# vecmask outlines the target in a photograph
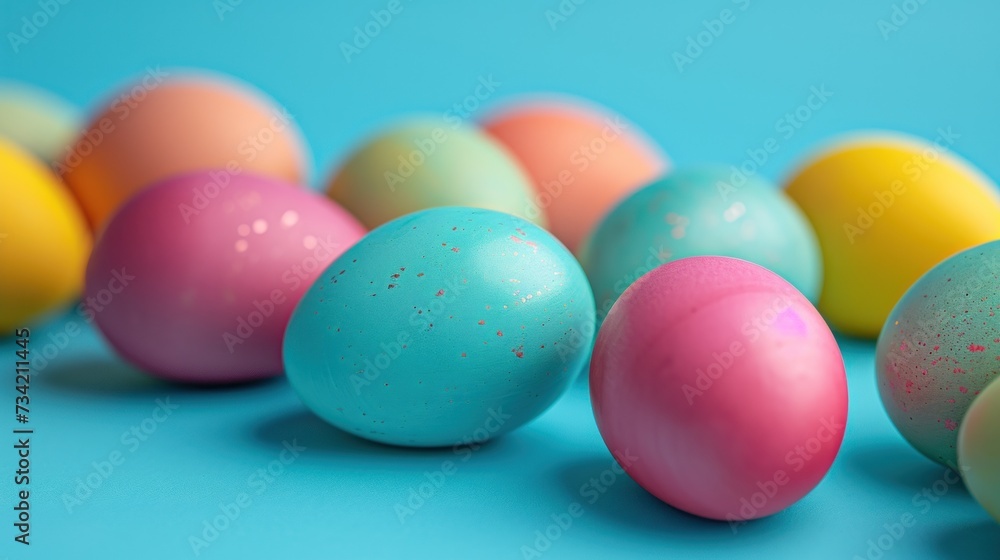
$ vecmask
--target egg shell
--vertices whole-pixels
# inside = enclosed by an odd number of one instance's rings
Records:
[[[636,126],[606,108],[570,99],[530,100],[514,104],[492,115],[483,122],[484,129],[513,153],[531,178],[535,192],[533,202],[538,211],[547,215],[550,231],[574,252],[606,213],[625,196],[666,172],[670,164],[663,152]]]
[[[905,294],[891,312],[879,337],[876,353],[876,371],[881,399],[890,418],[902,435],[919,451],[937,462],[951,466],[955,464],[958,429],[969,406],[982,389],[1000,374],[1000,321],[996,315],[1000,309],[1000,241],[994,241],[962,252],[940,263],[919,279]]]
[[[292,115],[250,86],[229,77],[155,70],[121,91],[96,114],[57,167],[59,171],[78,199],[93,229],[98,232],[113,212],[132,195],[152,183],[178,174],[208,169],[229,169],[231,174],[247,172],[278,178],[293,183],[302,183],[308,174],[304,145]]]
[[[655,496],[680,510],[711,519],[739,521],[771,515],[798,501],[820,482],[838,453],[847,417],[847,386],[844,365],[836,341],[820,315],[803,295],[774,273],[746,261],[723,257],[692,257],[664,264],[639,279],[621,296],[599,330],[591,365],[590,388],[596,422],[606,445],[632,478]]]
[[[68,102],[49,92],[29,85],[12,82],[0,83],[0,136],[5,137],[29,151],[46,163],[53,163],[62,157],[83,126],[83,118],[79,110]]]
[[[554,237],[525,219],[489,210],[458,207],[430,209],[401,217],[378,228],[329,266],[297,306],[286,334],[284,349],[285,368],[291,384],[308,407],[332,425],[363,438],[395,445],[428,447],[478,443],[514,429],[544,412],[567,388],[585,362],[593,338],[594,310],[592,295],[577,261]]]
[[[960,251],[1000,237],[1000,196],[995,185],[972,166],[949,151],[955,139],[946,129],[934,142],[893,134],[867,135],[835,143],[808,161],[787,180],[787,194],[799,204],[815,228],[824,260],[824,280],[818,307],[832,325],[846,334],[875,338],[892,308],[910,285],[941,260]]]
[[[605,316],[617,298],[635,279],[663,263],[686,257],[709,255],[735,257],[759,264],[782,276],[814,302],[818,298],[822,276],[822,263],[815,234],[802,212],[776,187],[756,175],[739,184],[730,182],[730,168],[719,166],[702,166],[679,169],[641,189],[620,202],[601,222],[581,253],[581,260],[594,291],[600,316]]]
[[[0,139],[0,271],[0,336],[10,336],[14,329],[27,326],[39,319],[41,315],[56,309],[78,296],[82,290],[85,265],[91,248],[90,232],[73,198],[50,169],[33,155],[7,140]]]
[[[529,218],[537,224],[545,225],[544,215],[532,214],[530,181],[510,154],[491,138],[473,127],[453,124],[440,119],[424,117],[405,121],[381,132],[361,146],[341,164],[328,185],[327,194],[355,215],[369,228],[374,228],[400,216],[424,209],[442,206],[464,206],[490,209]]]
[[[987,511],[996,520],[1000,523],[1000,429],[1000,382],[991,382],[972,403],[961,424],[958,441],[958,456],[960,471],[968,491]]]
[[[328,263],[364,235],[364,228],[349,214],[325,198],[277,179],[247,174],[237,175],[220,184],[214,170],[172,177],[137,194],[112,219],[97,244],[87,268],[86,299],[104,336],[124,358],[152,374],[174,380],[198,383],[236,382],[281,374],[281,338],[295,304]]]

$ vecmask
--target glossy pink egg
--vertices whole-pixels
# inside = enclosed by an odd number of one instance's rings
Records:
[[[763,267],[738,259],[719,257],[692,257],[665,264],[643,276],[622,294],[601,327],[592,359],[590,385],[595,416],[604,441],[623,467],[640,485],[670,505],[693,514],[738,523],[779,512],[803,497],[821,481],[839,451],[846,421],[848,396],[844,364],[835,338],[813,305],[785,280]]]
[[[127,360],[154,375],[181,381],[203,383],[239,382],[282,373],[281,346],[283,334],[296,303],[325,267],[366,233],[354,217],[326,198],[277,179],[219,170],[193,173],[167,179],[136,195],[114,215],[96,244],[87,268],[85,305],[110,344]]]

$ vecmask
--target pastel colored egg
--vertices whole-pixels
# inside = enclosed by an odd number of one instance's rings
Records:
[[[958,463],[967,489],[995,520],[1000,521],[1000,432],[997,428],[1000,424],[1000,383],[991,382],[973,402],[963,420],[960,428],[958,442]]]
[[[450,207],[426,210],[393,220],[372,232],[328,267],[296,307],[285,337],[284,356],[287,376],[306,406],[329,423],[359,437],[394,445],[427,447],[479,443],[514,429],[540,415],[563,393],[582,368],[592,343],[594,316],[593,297],[577,261],[554,237],[525,219],[485,209]]]
[[[93,229],[98,232],[115,210],[131,196],[150,184],[174,175],[206,169],[228,170],[230,175],[245,172],[274,177],[296,184],[306,180],[307,166],[304,145],[293,118],[287,111],[250,86],[227,77],[189,74],[177,75],[156,68],[120,92],[99,111],[56,167],[79,200]]]
[[[707,256],[682,259],[662,265],[640,278],[625,291],[600,328],[590,368],[590,388],[595,417],[604,442],[628,474],[647,491],[674,507],[699,516],[736,523],[777,513],[801,499],[821,481],[838,453],[847,417],[848,395],[844,365],[835,338],[813,305],[789,283],[766,269],[746,261],[725,257]]]
[[[357,149],[338,169],[328,185],[327,194],[350,211],[366,226],[373,228],[403,215],[424,209],[442,206],[464,206],[490,209],[529,218],[539,225],[545,225],[544,216],[529,216],[531,192],[529,180],[512,156],[492,139],[476,129],[462,125],[455,126],[448,121],[431,118],[409,120],[382,132]]]
[[[909,289],[891,312],[879,336],[876,353],[876,371],[881,399],[890,418],[902,435],[918,450],[931,459],[950,466],[955,465],[958,429],[972,401],[1000,372],[1000,335],[995,316],[1000,307],[1000,241],[994,241],[962,252],[940,263],[924,275]]]
[[[666,172],[670,164],[661,149],[645,136],[638,127],[605,108],[575,100],[534,100],[513,105],[490,116],[483,124],[485,130],[509,149],[517,158],[531,178],[535,191],[531,213],[541,213],[547,216],[550,231],[573,251],[577,252],[582,242],[603,216],[622,198]]]
[[[124,358],[153,375],[192,383],[223,383],[250,380],[282,373],[281,342],[287,322],[299,298],[328,264],[363,235],[365,230],[351,215],[323,197],[273,178],[240,173],[221,182],[214,170],[173,177],[140,192],[115,214],[97,243],[87,269],[85,302],[106,339]]]
[[[79,295],[83,285],[84,270],[91,247],[90,233],[82,216],[72,197],[55,175],[44,163],[11,142],[0,138],[0,271],[0,336],[10,336],[16,328],[28,326],[44,314],[60,307]]]
[[[804,215],[780,190],[757,176],[738,184],[730,182],[730,170],[719,165],[679,169],[632,194],[616,206],[600,223],[581,253],[581,259],[595,294],[600,316],[606,315],[619,295],[637,278],[663,263],[690,256],[713,255],[739,258],[759,264],[782,276],[813,301],[818,298],[822,276],[822,264],[816,237]]]
[[[24,84],[6,82],[0,84],[0,135],[9,139],[47,163],[52,163],[62,157],[83,126],[83,119],[78,109],[62,99],[47,91]]]
[[[892,308],[910,285],[937,263],[954,253],[1000,237],[1000,196],[995,185],[978,170],[949,151],[955,137],[945,129],[933,142],[897,135],[881,134],[839,142],[817,154],[787,181],[787,193],[799,204],[815,228],[824,260],[824,280],[818,308],[835,328],[853,336],[875,337]]]

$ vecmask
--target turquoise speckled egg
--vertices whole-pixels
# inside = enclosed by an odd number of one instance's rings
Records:
[[[409,446],[446,446],[485,441],[534,419],[558,398],[582,369],[591,348],[595,315],[593,297],[585,277],[573,255],[550,234],[526,220],[496,211],[459,207],[441,207],[403,216],[379,227],[334,261],[309,289],[296,308],[285,335],[284,358],[288,379],[308,408],[333,425],[361,437],[385,443]]]
[[[599,316],[603,318],[623,291],[643,274],[664,263],[691,256],[722,256],[738,258],[764,266],[783,277],[814,303],[818,296],[821,284],[821,260],[816,236],[803,214],[783,192],[757,176],[749,177],[741,185],[730,181],[730,168],[719,165],[679,169],[625,198],[601,222],[591,235],[582,252],[581,259],[595,294]]]
[[[954,467],[957,457],[958,429],[975,397],[992,381],[1000,377],[1000,297],[1000,241],[993,241],[961,252],[939,263],[910,287],[889,315],[878,340],[876,354],[876,371],[881,399],[890,418],[902,435],[920,452],[939,463]]]

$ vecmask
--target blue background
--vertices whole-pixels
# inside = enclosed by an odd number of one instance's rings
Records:
[[[661,503],[621,476],[592,504],[580,487],[612,465],[595,427],[583,380],[538,421],[467,456],[447,450],[404,450],[375,445],[342,434],[306,412],[284,380],[226,389],[194,389],[151,380],[114,357],[88,327],[32,378],[32,546],[13,544],[11,497],[15,453],[3,442],[0,460],[4,489],[0,555],[16,558],[192,558],[189,538],[245,491],[252,500],[198,557],[402,558],[517,558],[558,515],[578,501],[585,512],[542,553],[545,558],[854,558],[907,513],[917,520],[900,538],[882,537],[892,547],[882,558],[997,558],[1000,530],[960,487],[946,484],[944,470],[911,450],[890,425],[875,392],[872,342],[841,339],[851,391],[850,419],[842,452],[825,481],[801,502],[779,515],[738,528],[687,516]],[[553,27],[545,16],[559,1],[441,2],[402,1],[403,10],[358,54],[346,61],[341,48],[387,1],[327,2],[245,0],[220,16],[211,0],[91,3],[71,1],[15,53],[6,39],[0,46],[0,76],[39,84],[88,109],[149,66],[207,68],[228,72],[253,83],[287,106],[311,144],[316,185],[361,137],[408,111],[442,113],[472,94],[481,76],[501,83],[472,119],[515,96],[541,91],[569,92],[613,107],[644,128],[679,165],[706,162],[739,163],[772,136],[781,147],[761,168],[762,175],[779,181],[810,149],[834,135],[855,129],[890,128],[933,139],[941,126],[961,135],[952,147],[993,177],[1000,177],[1000,103],[995,99],[1000,80],[999,3],[928,0],[887,38],[877,25],[894,11],[892,0],[829,2],[719,0],[683,3],[586,1]],[[734,10],[735,20],[696,58],[679,70],[672,56],[724,9]],[[448,460],[458,469],[402,524],[394,508]],[[834,95],[789,137],[779,133],[777,121],[806,101],[813,86],[825,86]],[[116,451],[124,459],[83,503],[67,511],[62,498]],[[40,8],[34,1],[0,3],[0,29],[5,37]],[[39,350],[73,321],[86,328],[83,318],[71,313],[32,330],[32,348]],[[307,448],[272,479],[254,473],[280,458],[284,441]],[[158,398],[179,406],[161,424],[150,419]],[[913,497],[935,483],[948,491],[933,504]],[[144,421],[153,430],[143,442],[121,435]],[[0,356],[13,362],[13,342],[0,341]],[[14,397],[11,381],[2,388],[6,403]]]

